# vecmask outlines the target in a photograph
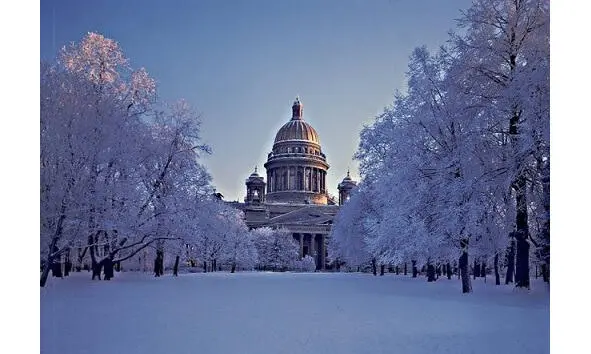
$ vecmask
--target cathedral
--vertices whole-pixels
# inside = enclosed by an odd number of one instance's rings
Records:
[[[311,255],[316,261],[316,268],[323,271],[327,266],[327,240],[333,220],[341,205],[347,200],[352,189],[357,185],[348,174],[338,186],[338,203],[328,193],[326,187],[326,174],[329,167],[326,156],[322,151],[318,134],[314,128],[303,119],[303,105],[297,97],[293,104],[291,119],[282,126],[276,134],[273,146],[265,164],[266,177],[260,176],[256,167],[254,171],[246,180],[246,195],[243,203],[231,203],[244,212],[247,225],[251,228],[263,227],[282,228],[289,230],[300,247],[300,257]]]

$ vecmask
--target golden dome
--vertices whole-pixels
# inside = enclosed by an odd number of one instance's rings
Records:
[[[320,144],[318,135],[315,129],[309,124],[303,120],[303,106],[299,100],[297,97],[292,107],[292,118],[280,128],[275,137],[274,143],[290,140],[302,140],[311,142],[319,145]]]
[[[316,144],[320,144],[319,140],[318,135],[314,128],[303,120],[291,120],[285,124],[281,127],[276,135],[274,142],[275,143],[288,140],[303,140],[315,143]]]

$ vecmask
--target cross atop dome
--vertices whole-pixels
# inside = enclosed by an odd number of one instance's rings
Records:
[[[290,119],[295,120],[302,119],[303,115],[303,106],[298,95],[296,98],[292,106],[292,118]]]

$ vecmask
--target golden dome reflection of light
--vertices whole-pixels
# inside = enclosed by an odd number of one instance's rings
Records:
[[[274,143],[291,140],[302,140],[314,143],[320,145],[319,136],[315,129],[308,123],[303,120],[303,105],[297,97],[292,107],[292,118],[280,128],[275,137]]]

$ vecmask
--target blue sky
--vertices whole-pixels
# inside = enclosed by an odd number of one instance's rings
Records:
[[[323,149],[331,166],[327,176],[327,185],[330,193],[337,196],[336,187],[350,166],[353,178],[358,177],[357,164],[352,158],[359,140],[359,130],[390,104],[396,90],[403,90],[409,55],[414,48],[423,44],[434,50],[448,38],[447,32],[455,27],[455,20],[470,4],[470,0],[321,0],[279,1],[263,0],[241,1],[148,1],[144,0],[106,1],[42,0],[40,6],[40,51],[42,60],[53,60],[61,47],[69,42],[78,41],[89,31],[95,31],[118,41],[133,67],[144,67],[158,81],[160,97],[167,100],[186,99],[202,116],[203,138],[215,151],[204,160],[214,178],[213,183],[226,200],[242,200],[245,194],[244,181],[257,164],[261,172],[277,130],[291,117],[291,105],[296,95],[300,96],[304,106],[304,118],[318,131]]]

